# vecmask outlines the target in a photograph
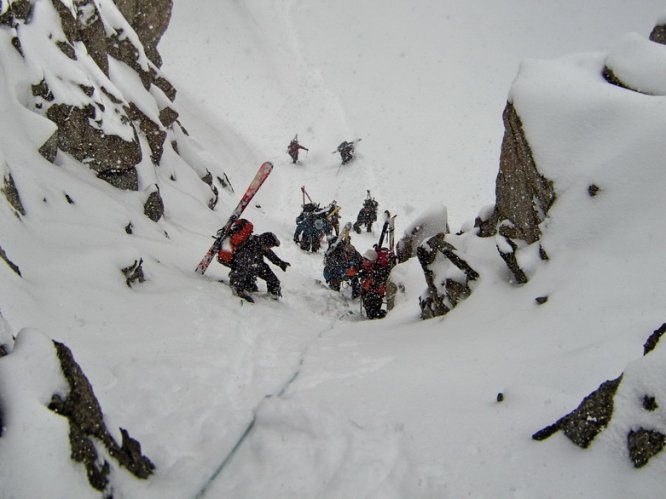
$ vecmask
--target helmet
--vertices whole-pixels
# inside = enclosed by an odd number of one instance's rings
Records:
[[[280,242],[274,233],[270,232],[265,232],[258,236],[259,243],[263,246],[272,247],[276,247],[280,246]]]
[[[377,260],[377,254],[375,250],[371,248],[370,248],[363,254],[363,258],[373,262]]]

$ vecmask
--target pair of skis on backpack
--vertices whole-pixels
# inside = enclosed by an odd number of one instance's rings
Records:
[[[272,163],[268,162],[264,162],[259,168],[253,179],[236,207],[233,211],[225,225],[218,231],[213,243],[195,270],[199,274],[204,275],[210,264],[223,246],[224,242],[229,238],[230,231],[234,223],[239,219],[243,212],[259,189],[272,171],[273,167]]]

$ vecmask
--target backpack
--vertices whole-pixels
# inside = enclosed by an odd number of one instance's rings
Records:
[[[233,259],[237,248],[249,238],[253,231],[253,224],[245,219],[238,219],[231,226],[228,236],[223,239],[222,244],[217,256],[218,262],[229,267]]]
[[[377,256],[376,263],[379,267],[383,268],[389,266],[391,260],[391,256],[388,248],[383,247],[376,249]]]

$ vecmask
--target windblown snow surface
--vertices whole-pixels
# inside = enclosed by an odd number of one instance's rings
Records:
[[[227,173],[234,187],[211,212],[196,193],[206,188],[169,149],[157,169],[147,159],[139,166],[140,193],[118,192],[65,154],[49,165],[34,150],[53,129],[24,108],[22,90],[35,81],[16,53],[0,53],[0,167],[10,168],[27,211],[20,220],[3,198],[0,243],[23,276],[0,264],[0,338],[14,347],[0,362],[0,402],[3,430],[0,436],[0,497],[98,497],[87,484],[82,466],[70,460],[67,423],[46,408],[52,394],[67,389],[53,357],[52,338],[67,344],[94,387],[110,431],[127,428],[157,469],[145,482],[118,468],[111,477],[115,498],[315,498],[652,498],[664,496],[666,457],[659,455],[637,471],[628,457],[625,434],[637,424],[666,433],[666,390],[663,383],[664,347],[642,359],[644,341],[664,322],[666,225],[660,207],[663,200],[666,115],[663,76],[666,47],[649,44],[646,37],[663,12],[662,2],[581,2],[321,1],[197,2],[176,1],[171,25],[160,46],[165,74],[179,90],[176,106],[191,138],[180,152],[189,162]],[[426,282],[415,258],[394,268],[393,279],[405,285],[386,320],[363,320],[358,303],[322,287],[322,254],[303,253],[291,241],[302,200],[301,185],[321,205],[338,200],[344,221],[353,221],[369,189],[383,210],[395,212],[398,234],[421,215],[447,209],[455,248],[481,276],[471,296],[443,318],[420,321],[418,303]],[[500,114],[509,98],[522,118],[539,170],[555,184],[557,200],[542,228],[548,262],[522,254],[530,282],[517,287],[499,256],[494,238],[478,239],[471,221],[493,201],[503,128]],[[214,262],[204,278],[192,272],[262,161],[268,160],[276,167],[246,213],[258,232],[274,231],[283,242],[276,252],[292,266],[282,274],[283,297],[278,303],[259,295],[254,306],[238,300],[224,283],[225,269]],[[584,451],[559,434],[541,443],[530,436],[572,410],[598,385],[625,372],[611,425]],[[165,217],[155,224],[143,216],[142,193],[159,179],[166,206]],[[606,84],[600,75],[607,59],[652,95],[643,95]],[[117,84],[150,110],[150,96],[118,66]],[[119,269],[143,257],[146,282],[128,289]],[[335,149],[342,140],[361,139],[355,161],[341,167]],[[294,166],[284,150],[295,133],[310,151]],[[655,412],[641,414],[636,399],[648,389],[661,404]],[[361,253],[377,240],[378,228],[351,238]],[[58,61],[43,57],[44,69],[59,75]],[[601,188],[594,198],[587,193],[591,183]],[[131,220],[133,235],[122,230]]]

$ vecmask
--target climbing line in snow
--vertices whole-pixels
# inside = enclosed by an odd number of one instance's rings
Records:
[[[256,413],[253,413],[253,416],[250,422],[245,429],[241,436],[221,463],[216,469],[196,495],[193,497],[196,499],[201,499],[207,493],[208,489],[225,467],[250,433],[256,422]]]
[[[301,372],[308,351],[313,343],[321,338],[327,332],[334,328],[337,320],[333,320],[329,328],[322,330],[315,339],[308,343],[302,351],[298,365],[291,376],[275,394],[268,394],[263,397],[252,412],[252,418],[232,448],[219,465],[196,494],[193,499],[202,499],[207,493],[210,487],[215,481],[232,459],[254,428],[259,410],[264,401],[275,396],[282,397]]]

